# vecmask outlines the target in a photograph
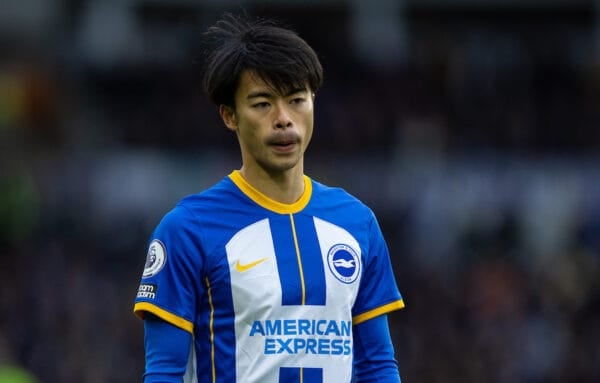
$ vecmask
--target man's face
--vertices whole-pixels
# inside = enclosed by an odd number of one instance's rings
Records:
[[[241,75],[239,84],[235,94],[235,110],[225,106],[221,106],[220,113],[227,127],[237,133],[240,144],[243,163],[245,168],[258,167],[271,174],[284,172],[297,166],[302,166],[303,155],[311,139],[313,128],[313,115],[314,97],[307,84],[303,89],[289,89],[282,94],[268,85],[252,72],[246,71]]]

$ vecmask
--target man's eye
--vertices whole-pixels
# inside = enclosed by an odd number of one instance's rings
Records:
[[[252,106],[255,108],[256,108],[260,109],[268,107],[270,105],[266,102],[259,102],[261,103],[257,103]]]
[[[299,104],[304,102],[306,100],[303,98],[295,98],[291,100],[291,103],[294,104]]]

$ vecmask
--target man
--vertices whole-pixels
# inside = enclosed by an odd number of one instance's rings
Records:
[[[400,382],[386,314],[405,306],[394,279],[387,248],[375,217],[370,209],[341,189],[327,187],[304,175],[303,159],[313,131],[313,111],[315,95],[322,83],[322,67],[313,49],[295,33],[266,22],[248,22],[229,15],[207,31],[208,37],[214,46],[208,55],[204,81],[205,92],[217,106],[225,126],[237,134],[243,165],[205,192],[184,198],[160,222],[151,239],[146,263],[133,312],[144,319],[146,359],[145,382],[182,382],[241,383]]]

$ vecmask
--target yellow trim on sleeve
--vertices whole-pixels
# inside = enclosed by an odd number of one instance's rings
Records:
[[[167,322],[192,334],[193,334],[193,323],[169,312],[151,303],[147,302],[139,302],[134,305],[133,311],[139,318],[144,319],[144,313],[148,312],[153,314]]]
[[[373,318],[405,307],[403,300],[401,299],[377,308],[358,315],[353,318],[353,325],[359,324]]]
[[[304,209],[310,200],[312,193],[312,182],[308,176],[303,176],[305,185],[303,193],[297,201],[291,204],[287,204],[276,201],[268,197],[256,189],[245,180],[240,173],[239,170],[234,170],[229,175],[229,177],[232,181],[243,193],[260,206],[277,213],[284,214],[292,214],[297,213]]]

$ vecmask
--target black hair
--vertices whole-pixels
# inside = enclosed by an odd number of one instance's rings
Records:
[[[253,72],[262,80],[275,89],[282,92],[296,88],[300,89],[308,85],[313,93],[321,87],[323,80],[323,69],[316,53],[295,31],[277,25],[271,20],[250,20],[227,13],[221,20],[207,30],[205,36],[208,48],[205,54],[203,86],[205,92],[211,101],[218,105],[234,106],[234,96],[242,72],[248,70]]]

